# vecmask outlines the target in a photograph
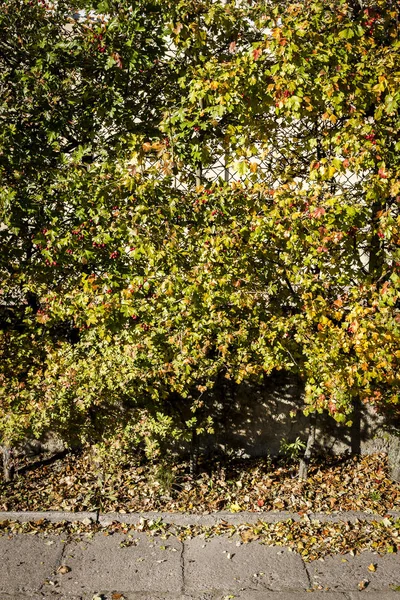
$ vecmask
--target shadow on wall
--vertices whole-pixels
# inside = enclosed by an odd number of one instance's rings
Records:
[[[306,443],[309,430],[309,419],[301,412],[304,405],[304,386],[300,379],[286,372],[280,371],[265,377],[263,383],[258,385],[246,381],[239,385],[222,377],[218,380],[210,395],[208,409],[214,418],[214,434],[203,434],[196,439],[196,454],[208,456],[226,455],[236,457],[255,457],[276,456],[281,452],[283,442],[290,444],[299,439]],[[317,415],[315,453],[340,455],[348,453],[369,454],[380,452],[394,453],[400,470],[400,443],[393,447],[393,437],[390,433],[390,426],[381,415],[376,415],[370,407],[356,405],[352,428],[336,422],[327,414]],[[58,438],[50,433],[41,441],[33,440],[25,442],[19,450],[24,454],[35,455],[44,452],[55,454],[63,451],[65,447]],[[164,444],[164,450],[178,456],[187,456],[192,449],[189,442],[173,442],[169,441]],[[181,405],[182,401],[177,395],[175,404]],[[192,416],[189,409],[184,421]],[[398,437],[399,423],[395,425]]]
[[[307,442],[309,422],[302,412],[304,395],[304,387],[299,379],[285,372],[277,372],[265,378],[262,385],[257,385],[246,382],[238,385],[228,380],[220,380],[214,389],[215,405],[215,434],[202,436],[199,440],[201,453],[208,454],[218,451],[227,454],[235,454],[253,457],[279,454],[283,439],[290,444],[298,438]],[[383,430],[384,419],[365,407],[356,404],[352,428],[339,424],[327,414],[317,415],[317,429],[316,452],[343,454],[348,452],[365,454],[388,451],[389,441]]]

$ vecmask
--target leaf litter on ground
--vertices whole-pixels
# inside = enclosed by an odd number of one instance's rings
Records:
[[[14,482],[7,484],[0,479],[0,510],[29,511],[51,510],[82,511],[100,510],[104,512],[140,512],[159,511],[200,513],[224,510],[235,512],[246,510],[259,513],[284,510],[302,513],[344,511],[362,511],[383,515],[389,510],[400,510],[400,485],[391,481],[388,475],[387,458],[385,454],[376,454],[359,457],[326,457],[314,460],[309,468],[309,475],[306,481],[297,480],[297,463],[270,459],[210,460],[201,464],[195,480],[190,475],[188,463],[183,461],[174,463],[145,461],[141,455],[116,464],[99,466],[89,451],[68,455],[34,468],[26,464]]]

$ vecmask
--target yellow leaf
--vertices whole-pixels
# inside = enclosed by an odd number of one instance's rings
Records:
[[[376,564],[375,566],[372,562],[368,567],[368,570],[372,572],[375,572],[376,570]]]
[[[333,177],[337,170],[333,165],[330,165],[327,170],[327,175],[329,179]]]

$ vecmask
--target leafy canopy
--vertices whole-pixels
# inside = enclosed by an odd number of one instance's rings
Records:
[[[0,8],[1,128],[0,138],[1,210],[1,434],[6,442],[52,429],[70,441],[115,439],[118,445],[146,440],[150,451],[161,438],[211,430],[215,408],[213,391],[216,381],[254,379],[281,368],[304,379],[306,411],[327,410],[339,421],[350,423],[355,398],[385,410],[399,410],[399,200],[399,63],[398,6],[387,0],[378,0],[363,8],[358,2],[245,3],[225,2],[87,2],[6,0]]]

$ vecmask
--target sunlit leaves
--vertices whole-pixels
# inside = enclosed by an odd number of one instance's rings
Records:
[[[310,0],[299,4],[246,7],[232,3],[104,3],[96,19],[70,18],[71,9],[93,9],[91,2],[58,3],[53,12],[26,2],[7,0],[0,9],[2,84],[1,183],[2,363],[2,436],[12,439],[54,428],[65,438],[145,440],[151,451],[168,435],[187,440],[193,431],[211,431],[215,404],[214,385],[220,379],[238,382],[286,368],[304,380],[306,411],[329,411],[338,422],[350,423],[354,398],[397,411],[399,370],[399,168],[398,151],[399,50],[396,32],[396,11],[383,0],[359,12],[340,0],[331,5]]]

